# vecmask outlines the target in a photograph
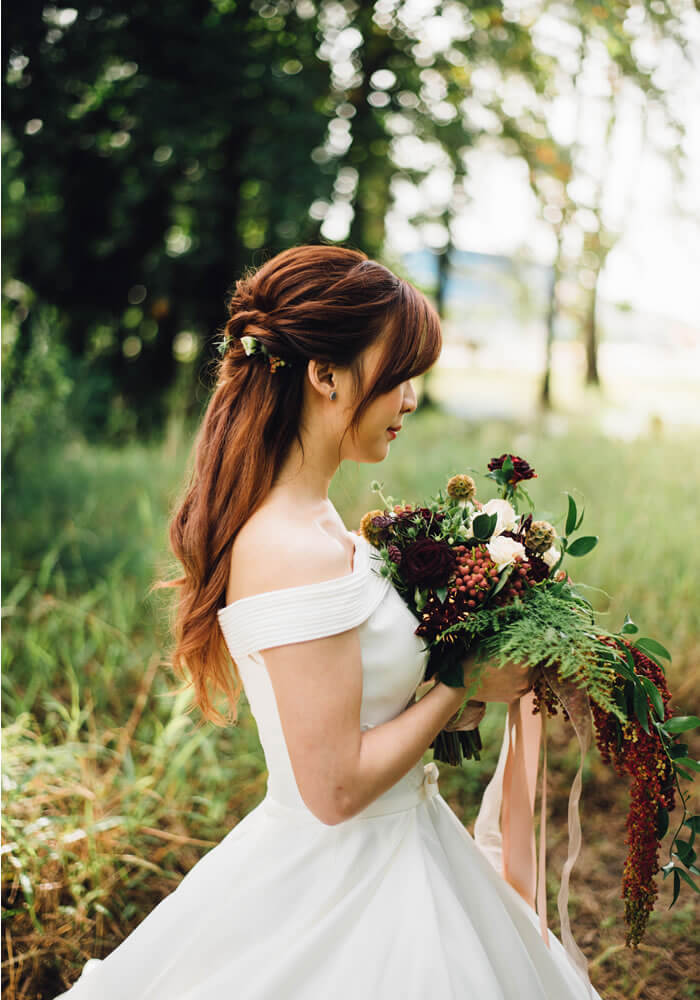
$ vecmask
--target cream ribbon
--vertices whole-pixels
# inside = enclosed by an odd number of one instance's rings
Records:
[[[493,866],[539,916],[541,935],[550,948],[546,911],[546,793],[547,775],[546,712],[533,715],[534,693],[530,691],[520,699],[509,703],[503,740],[496,770],[484,793],[474,828],[474,840]],[[548,676],[548,680],[569,714],[579,742],[580,764],[570,791],[568,815],[569,844],[567,858],[563,867],[558,902],[562,942],[573,966],[579,973],[592,997],[587,960],[574,941],[568,915],[569,877],[581,847],[581,829],[578,808],[581,793],[583,763],[591,741],[591,714],[587,694],[569,682],[561,682]],[[543,748],[543,773],[541,795],[539,864],[537,859],[534,823],[534,807],[538,774],[540,741]]]
[[[439,793],[438,779],[439,773],[437,765],[433,762],[424,765],[424,775],[421,787],[421,794],[428,800],[436,797]]]

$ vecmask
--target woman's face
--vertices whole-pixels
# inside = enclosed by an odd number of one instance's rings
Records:
[[[380,462],[387,456],[391,444],[403,423],[406,414],[416,410],[417,398],[411,380],[407,380],[373,400],[363,414],[354,437],[354,455],[349,457],[361,462]],[[376,342],[367,348],[363,360],[365,385],[369,385],[375,372],[375,367],[381,362],[382,346]],[[394,427],[396,434],[389,429]]]

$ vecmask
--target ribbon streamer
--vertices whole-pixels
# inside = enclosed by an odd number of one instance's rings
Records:
[[[496,769],[484,793],[474,828],[474,839],[495,869],[538,914],[543,941],[550,947],[546,911],[546,783],[547,775],[546,712],[533,714],[534,694],[531,690],[524,697],[509,703],[503,740]],[[570,791],[568,813],[568,853],[562,872],[558,903],[562,940],[566,953],[592,996],[587,959],[573,940],[568,914],[568,902],[570,874],[581,848],[581,832],[579,808],[584,760],[591,743],[591,713],[587,693],[570,682],[559,681],[552,669],[546,678],[569,714],[579,743],[580,763]],[[541,793],[539,864],[537,858],[534,824],[534,808],[539,762],[540,742],[543,749],[543,775]]]

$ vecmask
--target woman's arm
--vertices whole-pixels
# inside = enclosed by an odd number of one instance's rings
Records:
[[[262,650],[275,695],[283,732],[300,795],[312,813],[330,826],[354,816],[387,790],[419,762],[439,731],[452,719],[463,701],[465,690],[438,683],[428,693],[393,719],[364,732],[359,728],[362,693],[362,667],[359,635],[356,628],[331,636]],[[523,669],[505,667],[499,670],[485,668],[480,688],[472,697],[478,700],[509,700],[528,689]],[[337,553],[317,552],[319,578],[332,579]],[[287,578],[281,561],[288,557],[278,549],[274,560],[261,559],[261,565],[275,565],[277,581]]]
[[[464,696],[464,688],[451,688],[439,683],[419,701],[388,722],[363,732],[359,727],[362,690],[361,650],[357,628],[333,636],[269,649],[262,652],[274,691],[286,743],[300,795],[310,810],[324,823],[334,825],[356,814],[403,777],[420,759],[437,734],[457,711]]]

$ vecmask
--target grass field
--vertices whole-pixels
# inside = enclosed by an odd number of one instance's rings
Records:
[[[106,955],[175,886],[185,872],[264,796],[266,778],[254,722],[244,707],[238,727],[200,726],[164,666],[169,647],[168,596],[147,596],[153,579],[177,572],[168,554],[166,526],[188,460],[189,434],[174,425],[162,446],[132,445],[120,451],[77,444],[34,459],[4,491],[5,543],[3,550],[3,896],[3,983],[7,1000],[50,998],[74,979],[87,957]],[[332,485],[331,497],[350,529],[378,502],[368,486],[376,477],[396,499],[414,500],[436,491],[453,472],[484,471],[488,458],[507,449],[525,456],[540,474],[530,490],[541,514],[560,525],[566,508],[564,489],[586,505],[585,529],[602,537],[598,548],[575,564],[576,578],[600,588],[589,592],[606,625],[617,629],[628,611],[647,634],[662,640],[674,657],[668,673],[676,714],[697,713],[700,684],[700,605],[697,588],[699,463],[699,434],[657,435],[622,444],[591,432],[584,422],[553,438],[546,430],[491,421],[481,427],[429,412],[411,418],[382,466],[343,465]],[[585,845],[572,877],[570,913],[576,939],[590,960],[592,981],[607,1000],[699,997],[696,895],[686,886],[672,911],[670,887],[660,879],[660,896],[643,945],[635,952],[625,948],[620,882],[625,853],[626,786],[602,765],[594,749],[586,763],[581,811]],[[548,913],[555,932],[558,877],[566,850],[566,795],[579,761],[570,731],[556,718],[549,728]],[[492,706],[482,724],[483,760],[459,770],[441,766],[440,791],[470,827],[499,750],[505,706]],[[480,496],[494,496],[489,479],[480,481]],[[697,813],[697,793],[689,805]]]

